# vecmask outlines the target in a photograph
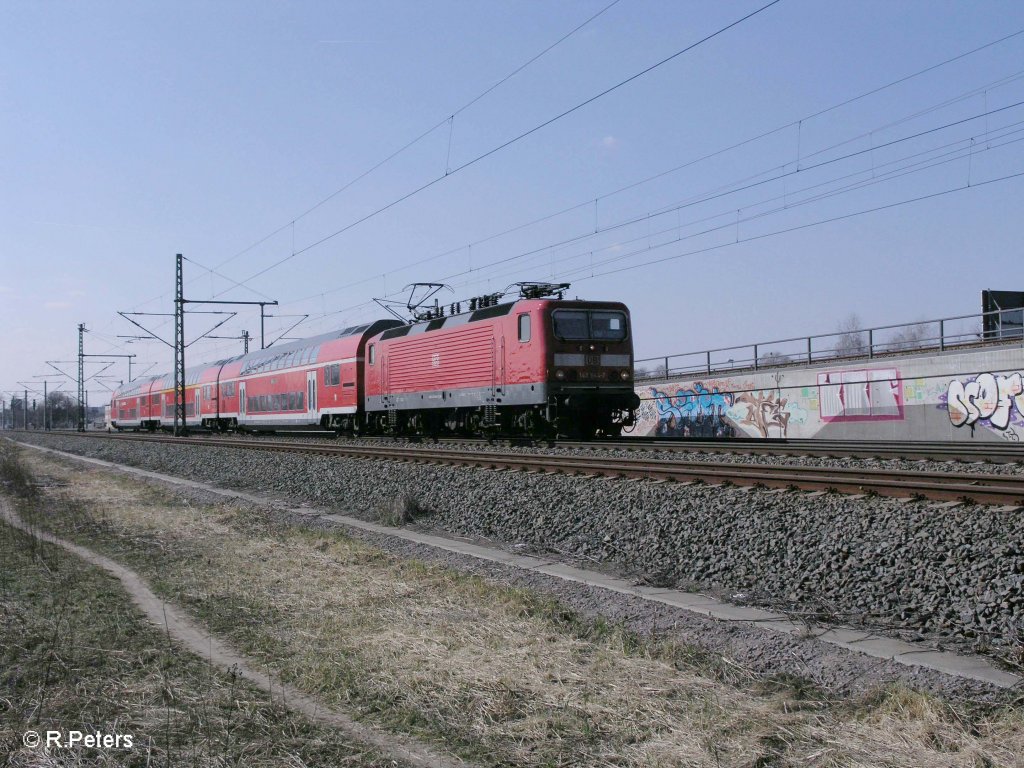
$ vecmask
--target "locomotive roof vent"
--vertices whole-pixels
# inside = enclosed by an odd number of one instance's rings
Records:
[[[482,309],[478,309],[470,314],[469,322],[492,318],[502,316],[510,313],[514,305],[511,301],[510,303],[490,305]]]
[[[404,336],[408,334],[413,327],[409,325],[405,325],[386,330],[381,336],[381,340],[385,340],[398,337]]]
[[[471,298],[469,302],[469,311],[474,312],[477,310],[497,305],[500,299],[504,296],[505,292],[496,292],[498,293],[487,294],[480,296]]]

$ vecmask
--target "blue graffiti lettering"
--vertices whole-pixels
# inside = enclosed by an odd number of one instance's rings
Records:
[[[693,389],[678,389],[674,396],[652,387],[650,391],[661,417],[675,415],[678,420],[690,419],[699,414],[720,414],[729,409],[734,403],[734,396],[730,393],[721,393],[716,386],[710,392],[701,382],[696,382]]]
[[[657,409],[659,422],[656,433],[665,436],[733,436],[735,431],[725,418],[725,413],[736,402],[732,393],[721,393],[716,386],[709,391],[701,382],[695,382],[692,389],[680,389],[673,395],[651,387],[650,392]]]

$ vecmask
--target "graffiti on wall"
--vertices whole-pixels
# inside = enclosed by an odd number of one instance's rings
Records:
[[[712,383],[711,390],[703,382],[695,382],[691,388],[679,389],[672,395],[651,386],[650,394],[657,409],[658,422],[655,433],[660,436],[703,437],[735,437],[735,429],[726,418],[725,414],[735,401],[734,394],[720,391],[717,384]]]
[[[905,417],[900,372],[894,368],[880,369],[867,369],[823,372],[817,375],[819,394],[819,411],[821,419],[826,422],[861,421],[880,421],[901,420]]]
[[[786,438],[790,424],[806,424],[808,414],[806,410],[793,400],[782,396],[778,390],[752,390],[748,383],[745,388],[732,382],[724,382],[735,391],[723,391],[721,382],[695,382],[691,387],[677,389],[673,395],[653,387],[649,389],[653,404],[657,411],[657,424],[654,433],[660,436],[698,437],[777,436]]]
[[[954,427],[969,426],[973,434],[976,425],[980,424],[1005,432],[1013,425],[1024,426],[1024,383],[1021,372],[1008,375],[984,373],[964,383],[957,379],[951,380],[947,387],[945,408]]]
[[[727,417],[742,425],[755,428],[762,438],[770,437],[772,428],[777,428],[779,432],[778,437],[787,437],[790,423],[801,424],[806,422],[807,412],[800,405],[781,395],[777,390],[746,392],[736,395],[734,404],[726,413]]]

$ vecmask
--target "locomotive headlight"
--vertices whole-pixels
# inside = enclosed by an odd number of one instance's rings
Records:
[[[620,378],[624,381],[628,381],[631,377],[630,370],[622,370],[620,373]]]
[[[555,371],[555,378],[559,380],[563,380],[565,377],[565,371],[560,369]]]

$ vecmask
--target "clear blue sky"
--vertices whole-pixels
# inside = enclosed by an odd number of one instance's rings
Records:
[[[827,2],[788,0],[380,214],[235,288],[239,282],[762,6],[761,2],[623,0],[399,156],[304,217],[300,215],[449,115],[608,5],[611,0],[568,2],[39,2],[0,0],[0,389],[48,371],[44,361],[74,359],[79,321],[88,324],[87,353],[136,352],[140,368],[169,369],[171,350],[156,342],[130,343],[116,336],[135,332],[115,311],[171,312],[174,253],[185,253],[189,298],[280,299],[278,314],[312,314],[294,333],[311,334],[383,314],[369,301],[415,281],[448,281],[451,301],[527,279],[572,279],[574,296],[623,300],[633,308],[636,349],[640,357],[833,330],[852,311],[872,325],[978,311],[982,288],[1023,289],[1024,178],[977,185],[1024,169],[1024,106],[1024,35],[621,194],[608,193],[802,118],[1024,28],[1021,2]],[[970,180],[972,189],[770,237],[750,238],[961,186]],[[203,341],[190,348],[189,364],[240,352],[240,341]],[[244,310],[219,335],[258,332],[258,315]],[[486,242],[494,234],[597,198],[569,213]],[[882,145],[992,110],[1003,110],[913,139]],[[863,186],[810,203],[805,198],[853,183]],[[271,339],[294,321],[281,316],[267,321]],[[171,338],[166,318],[142,320]],[[188,317],[189,338],[211,319]],[[768,180],[742,192],[722,195],[730,186]],[[854,159],[811,167],[871,147]],[[102,399],[102,387],[90,385],[92,403]]]

